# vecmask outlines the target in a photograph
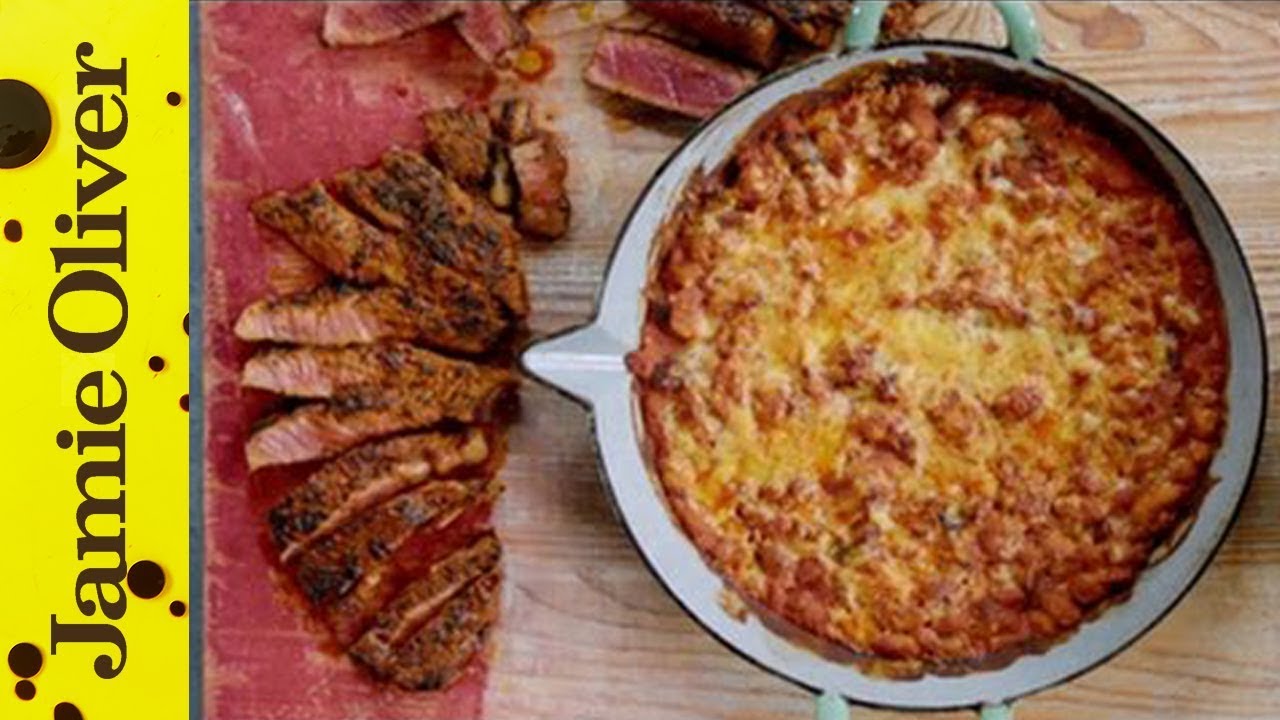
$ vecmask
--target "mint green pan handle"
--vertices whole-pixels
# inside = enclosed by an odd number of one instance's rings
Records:
[[[845,700],[837,694],[829,691],[818,696],[815,705],[815,720],[850,720],[850,710]],[[1013,720],[1013,713],[1010,705],[1004,703],[984,705],[979,710],[979,720]]]
[[[1030,62],[1038,56],[1041,46],[1041,41],[1034,15],[1028,4],[1022,0],[992,0],[1001,15],[1006,29],[1012,54],[1020,60]],[[887,0],[858,0],[853,7],[849,23],[846,28],[844,45],[846,51],[863,51],[872,49],[877,41],[883,16],[889,4]]]
[[[1024,0],[993,0],[993,4],[1001,14],[1009,41],[1009,50],[1018,59],[1025,62],[1033,62],[1041,50],[1041,39],[1032,10]],[[888,5],[888,0],[856,0],[845,32],[844,47],[846,52],[868,51],[874,48],[877,42],[883,17]],[[849,720],[850,712],[847,702],[838,694],[828,691],[816,697],[814,720]],[[1005,703],[983,705],[978,711],[980,720],[1013,720],[1011,705]]]

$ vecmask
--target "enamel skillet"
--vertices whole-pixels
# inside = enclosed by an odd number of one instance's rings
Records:
[[[1237,241],[1219,204],[1189,162],[1159,131],[1104,90],[1038,59],[1039,39],[1031,11],[1024,2],[997,2],[1011,45],[1003,50],[952,42],[915,42],[876,49],[875,42],[886,2],[857,1],[846,34],[844,49],[770,78],[708,120],[666,161],[636,203],[616,245],[591,323],[543,341],[523,353],[523,366],[532,375],[591,409],[600,464],[619,517],[652,572],[689,615],[730,649],[770,672],[819,694],[816,714],[824,720],[845,716],[844,702],[906,710],[976,709],[986,719],[1010,718],[1010,701],[1067,681],[1105,662],[1153,627],[1193,585],[1213,557],[1234,518],[1254,468],[1263,427],[1267,392],[1265,334],[1256,290]],[[1088,114],[1132,157],[1163,177],[1182,202],[1212,260],[1226,313],[1230,343],[1227,429],[1210,469],[1213,480],[1188,528],[1168,554],[1141,574],[1128,599],[1109,608],[1042,653],[1023,655],[1003,666],[956,675],[897,680],[866,674],[853,665],[831,660],[784,640],[755,617],[737,620],[721,605],[722,579],[706,565],[666,508],[662,491],[647,469],[643,433],[624,356],[637,347],[645,310],[643,297],[655,236],[695,170],[717,168],[731,152],[738,138],[769,110],[791,95],[815,89],[847,73],[887,62],[924,70],[944,65],[949,73],[977,74],[985,82],[1033,88]]]

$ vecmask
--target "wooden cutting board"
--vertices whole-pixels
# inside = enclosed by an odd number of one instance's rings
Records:
[[[209,593],[206,710],[210,719],[440,717],[585,719],[804,718],[811,714],[811,698],[734,655],[701,631],[653,581],[614,518],[599,480],[585,412],[548,389],[527,382],[503,477],[508,487],[496,520],[507,549],[503,617],[487,677],[474,677],[447,706],[400,694],[363,690],[355,668],[317,648],[311,631],[291,608],[279,606],[274,580],[252,535],[258,519],[244,509],[254,493],[231,454],[250,418],[231,401],[208,409],[233,415],[209,441],[207,549]],[[621,3],[553,2],[537,9],[531,22],[537,41],[553,49],[555,68],[537,83],[495,76],[475,65],[448,30],[427,32],[376,50],[320,51],[315,36],[320,9],[299,4],[208,4],[202,8],[206,250],[216,260],[207,289],[225,317],[270,285],[273,248],[262,243],[242,206],[245,197],[371,160],[388,143],[416,141],[413,116],[422,109],[495,93],[522,92],[549,109],[569,148],[574,222],[568,239],[527,249],[535,337],[586,321],[617,231],[648,177],[693,125],[587,88],[579,79],[601,24],[634,22]],[[1188,155],[1222,202],[1246,250],[1272,326],[1280,310],[1280,2],[1056,3],[1037,6],[1048,61],[1102,85],[1156,124]],[[1269,427],[1258,472],[1236,526],[1209,571],[1182,604],[1144,639],[1097,671],[1016,705],[1020,720],[1280,717],[1280,433]],[[1002,36],[996,14],[983,3],[930,3],[920,11],[925,36],[996,42]],[[227,340],[225,318],[212,317],[205,389],[226,385],[244,351]],[[327,675],[341,698],[314,683]],[[867,711],[857,717],[896,718],[904,715]],[[970,718],[959,712],[930,718]]]

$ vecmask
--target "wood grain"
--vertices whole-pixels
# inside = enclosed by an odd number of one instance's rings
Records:
[[[505,615],[486,699],[486,715],[495,718],[615,719],[804,718],[812,714],[809,696],[740,659],[697,628],[651,578],[617,523],[599,481],[585,412],[549,390],[528,383],[505,477],[509,488],[497,519],[508,549]],[[1050,62],[1090,79],[1126,101],[1170,136],[1200,170],[1224,205],[1243,242],[1265,302],[1270,335],[1280,329],[1280,3],[1076,3],[1054,2],[1037,7]],[[1200,584],[1156,630],[1101,669],[1017,704],[1019,720],[1219,718],[1280,718],[1280,430],[1269,428],[1259,471],[1229,540]],[[532,253],[533,331],[539,336],[589,319],[601,274],[626,212],[664,156],[676,146],[689,125],[652,112],[633,119],[635,109],[586,87],[578,80],[598,25],[625,12],[615,2],[588,9],[562,2],[540,13],[533,23],[537,37],[556,51],[556,70],[538,85],[522,87],[554,108],[557,124],[569,140],[575,220],[567,241]],[[920,12],[926,36],[998,42],[1003,38],[997,15],[984,3],[928,3]],[[908,715],[867,711],[857,717],[895,719]],[[948,713],[931,718],[971,718],[970,713]]]
[[[813,699],[723,648],[688,619],[649,574],[616,519],[599,480],[586,411],[531,381],[524,386],[522,416],[514,428],[497,523],[506,546],[504,607],[484,701],[484,716],[504,720],[760,720],[810,718]],[[1222,202],[1245,247],[1266,307],[1269,337],[1280,330],[1280,2],[1056,2],[1037,5],[1048,61],[1090,79],[1130,104],[1171,138],[1198,168]],[[1230,537],[1202,581],[1157,629],[1099,670],[1017,704],[1019,720],[1280,718],[1280,428],[1268,427],[1260,468]],[[568,239],[528,250],[535,337],[587,321],[618,230],[649,177],[694,125],[587,87],[580,77],[602,24],[644,25],[619,2],[545,2],[532,11],[535,39],[555,52],[555,69],[536,84],[501,76],[495,93],[531,95],[567,140],[574,219]],[[344,133],[320,138],[335,149],[333,168],[293,152],[294,166],[280,160],[305,140],[283,131],[252,166],[222,171],[219,142],[209,142],[206,166],[217,180],[206,187],[206,210],[222,208],[213,219],[252,231],[241,196],[332,171],[417,132],[413,114],[426,105],[454,104],[488,82],[487,69],[467,79],[466,50],[442,28],[389,49],[331,54],[309,45],[306,69],[341,105]],[[239,704],[238,690],[256,679],[233,669],[273,663],[272,671],[317,681],[271,686],[264,694],[285,718],[357,713],[361,718],[424,715],[408,699],[374,692],[345,660],[320,653],[307,629],[273,598],[249,536],[244,486],[228,487],[215,472],[208,479],[232,520],[207,522],[213,583],[232,574],[258,591],[255,603],[240,603],[253,593],[222,591],[207,629],[231,660],[211,654],[213,696],[229,698],[211,717],[264,716]],[[1002,43],[997,14],[985,3],[938,2],[920,9],[924,36]],[[230,27],[225,36],[206,42],[206,66],[238,74],[254,33]],[[315,10],[278,3],[235,12],[241,24],[311,22],[296,32],[312,38]],[[292,86],[277,79],[281,110],[302,118],[316,103],[316,88]],[[402,122],[348,121],[384,101],[388,91],[401,98]],[[243,100],[225,88],[206,89],[207,105],[243,121]],[[252,612],[275,612],[275,625],[294,628],[287,636],[262,635]],[[357,684],[367,696],[335,707],[331,685]],[[245,301],[254,294],[228,285],[213,304]],[[205,379],[233,383],[236,364],[227,360]],[[323,83],[330,71],[367,95]],[[235,279],[244,268],[213,267],[210,273]],[[243,123],[253,148],[266,129]],[[905,714],[865,711],[857,718],[907,718]],[[225,193],[240,194],[225,207],[209,201]],[[238,452],[239,436],[213,439]],[[927,716],[944,720],[975,717],[969,712]],[[273,69],[254,67],[252,74],[271,78]],[[414,50],[422,60],[394,55]]]

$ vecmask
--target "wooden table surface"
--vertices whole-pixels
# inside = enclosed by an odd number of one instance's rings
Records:
[[[505,613],[485,703],[488,717],[577,719],[807,718],[812,711],[809,696],[730,653],[688,619],[650,575],[615,520],[598,479],[585,411],[532,382],[525,387],[523,416],[514,431],[498,525],[508,547]],[[1248,254],[1273,331],[1280,319],[1280,2],[1190,2],[1052,3],[1037,6],[1049,62],[1086,77],[1125,100],[1168,135],[1200,170],[1226,210]],[[1280,718],[1280,434],[1269,426],[1258,471],[1237,523],[1209,571],[1180,606],[1146,637],[1104,666],[1068,684],[1016,704],[1019,719]],[[633,110],[578,82],[598,24],[620,13],[616,6],[591,9],[558,7],[534,21],[535,34],[557,52],[554,74],[526,92],[547,96],[569,141],[575,221],[570,239],[532,253],[533,332],[538,336],[587,320],[616,233],[644,182],[690,126],[654,114],[635,121]],[[995,42],[1002,37],[997,14],[983,3],[931,3],[919,11],[925,35]],[[897,718],[904,714],[864,711],[856,717]],[[968,719],[967,712],[929,716]]]
[[[507,548],[503,615],[483,702],[485,717],[506,720],[789,720],[811,717],[811,697],[732,654],[689,620],[653,579],[616,521],[597,474],[587,414],[562,396],[531,382],[522,389],[523,414],[512,430],[510,458],[502,473],[508,489],[498,508],[497,526]],[[1280,318],[1280,2],[1135,2],[1131,3],[1047,3],[1037,7],[1049,61],[1099,84],[1126,101],[1165,132],[1195,164],[1223,204],[1246,250],[1273,329]],[[1271,423],[1256,478],[1229,539],[1197,587],[1154,631],[1102,668],[1016,705],[1019,720],[1221,718],[1280,718],[1280,436]],[[533,304],[531,328],[536,337],[586,321],[620,224],[652,172],[694,126],[586,87],[580,77],[601,24],[630,21],[624,4],[557,2],[538,7],[531,22],[536,39],[555,50],[555,69],[538,83],[500,80],[497,92],[529,94],[551,111],[568,144],[574,223],[568,239],[527,251]],[[998,42],[1002,36],[996,13],[984,3],[931,3],[919,10],[925,36]],[[400,77],[407,69],[353,51],[345,55],[364,85],[344,100],[354,107],[385,95],[389,83],[415,81],[430,102],[449,102],[424,77]],[[211,574],[245,571],[225,529],[209,556],[221,563]],[[208,46],[228,72],[241,72],[237,31]],[[251,680],[219,665],[209,687],[219,692]],[[457,66],[406,58],[414,73],[456,74]],[[355,141],[381,148],[392,139],[365,127],[351,130]],[[227,508],[237,511],[245,488],[213,484]],[[211,632],[236,622],[233,592]],[[313,690],[272,688],[285,707]],[[228,96],[233,119],[248,117],[237,96]],[[906,718],[905,714],[865,711],[858,718]],[[357,672],[343,661],[319,657],[340,672]],[[245,583],[267,582],[259,567]],[[236,368],[214,368],[233,379]],[[967,712],[932,718],[972,718]]]

